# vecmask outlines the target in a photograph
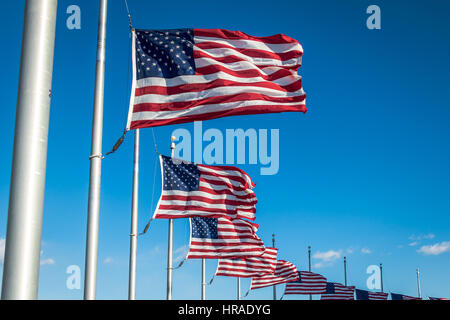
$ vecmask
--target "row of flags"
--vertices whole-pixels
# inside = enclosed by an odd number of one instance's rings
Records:
[[[284,295],[320,295],[320,300],[388,300],[389,293],[375,292],[364,290],[334,282],[329,282],[324,275],[307,271],[298,271],[296,266],[289,261],[278,259],[278,248],[266,247],[261,239],[257,236],[258,224],[254,223],[257,199],[253,189],[256,185],[245,172],[235,167],[204,165],[160,155],[160,160],[162,171],[162,193],[154,215],[154,219],[169,218],[189,218],[191,230],[189,248],[186,259],[219,259],[215,276],[223,276],[241,278],[251,278],[250,291],[262,288],[286,283]],[[421,298],[391,293],[391,300],[421,300]]]
[[[133,29],[133,80],[127,124],[127,130],[213,119],[227,116],[287,112],[306,112],[305,97],[301,76],[297,73],[304,50],[298,41],[282,34],[265,37],[255,37],[242,32],[219,29],[185,29],[155,30]],[[387,300],[387,293],[365,291],[337,283],[328,282],[324,276],[307,271],[299,271],[292,263],[277,258],[277,248],[265,247],[262,240],[256,235],[259,226],[255,223],[257,199],[253,190],[255,185],[247,173],[237,167],[204,165],[160,155],[162,178],[162,192],[152,219],[190,218],[191,231],[189,250],[186,259],[219,259],[216,275],[252,279],[250,290],[286,283],[285,294],[320,294],[322,300],[353,300],[356,292],[356,299],[369,300]],[[403,295],[391,294],[392,299],[405,300],[414,298]]]

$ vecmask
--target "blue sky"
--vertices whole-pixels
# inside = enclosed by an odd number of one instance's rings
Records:
[[[256,222],[260,224],[259,235],[267,245],[271,245],[271,234],[275,233],[280,258],[294,262],[300,270],[307,270],[307,246],[312,245],[314,271],[324,274],[330,281],[344,282],[342,256],[348,256],[348,283],[365,290],[368,265],[383,263],[384,290],[415,296],[417,292],[415,268],[421,268],[422,295],[450,297],[450,217],[450,104],[448,99],[450,39],[450,3],[443,1],[367,1],[363,0],[329,1],[285,1],[280,6],[271,1],[178,1],[164,2],[128,0],[134,25],[138,28],[158,29],[186,27],[239,30],[252,35],[261,36],[284,33],[300,41],[304,49],[303,64],[300,71],[307,96],[308,112],[232,117],[203,122],[204,129],[280,129],[280,169],[277,175],[261,176],[259,165],[241,165],[257,183],[255,190],[258,200]],[[61,0],[58,9],[50,122],[39,295],[43,299],[81,299],[84,291],[66,289],[66,267],[80,265],[83,280],[87,210],[90,141],[94,83],[98,5],[97,1]],[[119,150],[102,162],[102,178],[97,297],[101,299],[127,299],[133,139],[132,131]],[[7,216],[24,1],[4,1],[0,16],[0,32],[4,45],[0,52],[3,124],[0,128],[2,154],[0,166],[0,244],[4,245]],[[130,85],[128,74],[129,43],[126,10],[123,1],[109,1],[107,33],[103,151],[109,150],[121,133],[126,123]],[[138,239],[137,299],[165,299],[167,248],[167,221],[153,221],[148,234]],[[156,167],[151,129],[142,129],[141,136],[139,231],[147,224],[160,192],[160,167]],[[201,261],[189,261],[174,273],[173,299],[200,299]],[[208,299],[235,299],[236,279],[219,277],[207,289]],[[189,236],[188,220],[178,219],[174,226],[175,260],[184,255]],[[159,151],[169,155],[169,137],[177,127],[193,131],[193,123],[155,128]],[[381,7],[381,30],[368,30],[366,9],[371,3]],[[74,4],[81,8],[81,31],[66,28],[67,7]],[[250,292],[248,299],[272,299],[271,287]],[[216,260],[207,261],[207,279],[215,273]],[[243,279],[242,292],[247,290],[250,281]]]

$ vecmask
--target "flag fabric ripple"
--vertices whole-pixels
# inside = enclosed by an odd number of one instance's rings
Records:
[[[231,219],[224,217],[216,218],[190,217],[191,231],[191,235],[188,255],[187,259],[205,258],[206,259],[251,257],[260,256],[264,253],[265,248],[262,240],[255,234],[259,226],[251,222],[239,219]]]
[[[162,182],[162,192],[153,217],[154,219],[165,218],[211,217],[216,218],[225,216],[235,220],[245,218],[253,221],[255,217],[257,199],[252,189],[255,185],[248,174],[236,167],[228,166],[213,166],[193,163],[160,155]]]
[[[277,248],[270,248],[266,247],[263,255],[256,257],[251,257],[243,259],[219,259],[216,274],[216,276],[221,276],[240,277],[245,278],[258,276],[262,276],[266,274],[274,274],[277,262]]]
[[[239,31],[232,31],[220,29],[185,29],[149,30],[135,29],[133,33],[132,41],[133,53],[133,81],[127,125],[127,130],[134,129],[212,119],[228,116],[286,112],[306,112],[305,100],[306,96],[303,90],[301,77],[297,73],[304,50],[298,41],[283,34],[264,37],[251,36]]]
[[[293,264],[287,261],[283,260],[278,260],[274,274],[268,274],[258,277],[252,277],[251,288],[250,290],[252,290],[269,286],[285,283],[292,281],[297,281],[299,277],[297,269]]]
[[[286,285],[284,294],[322,294],[326,293],[326,285],[327,281],[325,277],[319,274],[307,271],[299,271],[299,280],[287,283]]]

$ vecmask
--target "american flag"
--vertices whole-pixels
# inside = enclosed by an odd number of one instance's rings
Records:
[[[231,31],[220,29],[181,29],[159,30],[137,30],[133,31],[133,84],[127,125],[127,129],[132,129],[212,119],[226,116],[286,112],[306,112],[305,99],[301,78],[296,72],[300,66],[303,49],[298,41],[282,34],[265,37],[254,37],[238,31]]]
[[[299,271],[299,280],[292,282],[287,283],[286,285],[284,294],[322,294],[326,293],[326,284],[327,282],[325,277],[319,274],[307,271]]]
[[[277,248],[270,248],[266,247],[264,252],[262,256],[256,257],[250,257],[243,259],[219,259],[216,276],[226,276],[247,278],[250,277],[261,276],[265,274],[274,274],[277,262]]]
[[[422,300],[422,298],[418,297],[416,297],[400,294],[391,293],[391,299],[394,300]]]
[[[256,234],[258,225],[248,221],[237,219],[231,219],[224,217],[216,218],[190,217],[191,229],[191,235],[188,255],[187,259],[204,258],[208,259],[250,257],[261,256],[264,252],[265,248],[262,240]]]
[[[162,193],[155,211],[154,218],[183,218],[196,216],[216,218],[226,216],[239,219],[243,218],[254,220],[255,216],[257,199],[252,189],[255,185],[247,174],[239,168],[228,166],[212,166],[193,163],[160,155],[162,175]]]
[[[450,299],[444,298],[432,297],[428,297],[430,301],[431,300],[448,300]]]
[[[253,277],[251,284],[251,290],[275,285],[292,281],[298,281],[298,272],[296,267],[291,263],[287,261],[283,260],[278,260],[274,274],[268,274],[258,277]]]
[[[339,283],[335,283],[327,282],[326,287],[326,293],[321,295],[321,300],[354,300],[354,293],[355,287],[351,286],[346,286]]]
[[[365,290],[357,289],[355,290],[356,296],[356,300],[387,300],[388,296],[388,293],[380,292],[373,292]]]

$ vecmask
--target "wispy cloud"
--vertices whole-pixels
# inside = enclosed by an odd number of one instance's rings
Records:
[[[40,265],[42,266],[47,265],[51,265],[55,264],[55,260],[52,258],[42,259],[43,253],[44,253],[42,249],[40,252]]]
[[[368,248],[362,248],[361,251],[362,254],[370,254],[372,251]]]
[[[188,252],[188,246],[186,245],[184,245],[178,248],[174,251],[175,255],[174,262],[178,262],[185,258]]]
[[[418,249],[417,252],[422,253],[426,255],[438,255],[446,252],[450,252],[450,241],[444,241],[446,242],[442,242],[431,245],[425,245]]]
[[[3,265],[4,261],[5,247],[5,242],[6,242],[5,238],[0,238],[0,265]],[[41,249],[40,254],[41,258],[40,260],[40,264],[41,266],[46,265],[51,265],[55,264],[55,260],[52,258],[42,259],[43,252]]]
[[[337,250],[339,251],[333,250],[327,250],[329,251],[321,252],[319,251],[313,254],[313,259],[320,260],[320,261],[314,264],[314,268],[319,268],[323,267],[330,266],[337,260],[342,257],[342,250]]]
[[[55,260],[51,258],[49,258],[47,259],[41,260],[40,263],[41,266],[46,265],[51,265],[55,264]]]
[[[419,244],[421,242],[417,241],[414,241],[408,244],[410,246],[415,246]]]
[[[113,262],[114,261],[112,257],[106,257],[103,262],[104,264],[108,264]]]
[[[435,237],[436,236],[432,233],[428,233],[430,234],[414,235],[410,235],[408,239],[412,241],[419,241],[429,239],[434,239]]]

